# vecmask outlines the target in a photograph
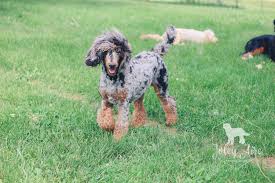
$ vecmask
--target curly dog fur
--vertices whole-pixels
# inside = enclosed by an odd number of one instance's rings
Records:
[[[177,117],[176,104],[174,99],[168,94],[168,75],[166,67],[162,58],[168,50],[170,46],[173,42],[176,34],[175,27],[171,26],[166,29],[166,37],[162,42],[158,44],[150,51],[146,51],[142,52],[133,58],[131,58],[131,47],[126,38],[117,30],[113,30],[105,33],[97,37],[89,50],[85,60],[86,65],[94,67],[101,63],[102,63],[102,72],[101,74],[99,90],[102,97],[102,105],[98,112],[97,121],[101,128],[108,131],[113,131],[113,135],[116,140],[120,140],[123,136],[127,134],[129,125],[129,109],[130,103],[134,102],[134,110],[131,125],[135,127],[143,125],[146,121],[147,115],[143,103],[144,92],[151,86],[153,86],[160,100],[166,115],[166,123],[168,126],[176,123]],[[113,117],[113,106],[118,105],[118,117],[116,123]]]

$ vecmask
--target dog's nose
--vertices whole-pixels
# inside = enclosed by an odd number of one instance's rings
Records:
[[[109,64],[110,69],[115,69],[116,65],[114,64]]]

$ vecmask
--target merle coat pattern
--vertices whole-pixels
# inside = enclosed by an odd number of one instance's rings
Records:
[[[130,103],[134,102],[134,112],[132,121],[132,125],[137,127],[145,123],[146,117],[146,112],[143,105],[143,97],[146,90],[151,86],[153,86],[160,100],[166,115],[166,124],[171,125],[175,123],[177,119],[177,116],[175,100],[169,96],[168,89],[168,75],[166,66],[162,58],[168,50],[168,49],[175,39],[175,27],[171,26],[166,30],[167,37],[164,41],[158,44],[150,51],[145,51],[140,53],[133,58],[131,58],[131,47],[127,40],[121,33],[116,30],[113,30],[102,35],[96,38],[86,57],[85,62],[87,66],[95,66],[102,63],[102,71],[100,79],[99,90],[102,97],[102,106],[98,113],[97,120],[100,127],[106,130],[114,132],[114,137],[117,141],[127,133],[129,124],[129,109]],[[118,115],[117,122],[114,121],[112,114],[113,105],[118,105]],[[107,70],[114,64],[111,63],[116,63],[117,71],[114,75],[114,69]],[[114,58],[117,58],[118,62],[113,62]],[[111,60],[109,63],[107,59]]]

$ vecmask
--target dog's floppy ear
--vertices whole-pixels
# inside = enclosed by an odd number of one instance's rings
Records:
[[[110,47],[110,43],[106,40],[105,39],[105,34],[98,36],[94,41],[85,58],[85,64],[88,66],[94,67],[101,63],[104,58],[104,54]]]
[[[93,46],[88,52],[88,53],[85,59],[85,63],[87,66],[91,66],[94,67],[101,63],[101,62],[103,58],[103,52],[99,50],[98,52],[95,52]]]
[[[87,57],[86,55],[85,61],[86,65],[94,67],[101,63],[109,50],[113,50],[119,48],[124,52],[125,56],[125,57],[129,58],[131,53],[131,47],[126,38],[118,31],[114,29],[114,30],[106,32],[96,38],[88,52]]]

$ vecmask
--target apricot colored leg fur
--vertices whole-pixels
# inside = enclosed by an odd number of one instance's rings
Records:
[[[153,85],[154,88],[157,95],[160,100],[162,106],[165,113],[166,119],[166,125],[169,126],[170,126],[176,123],[177,119],[177,115],[176,104],[175,100],[170,96],[166,96],[161,94],[159,88],[155,85]]]
[[[103,100],[102,103],[101,108],[98,112],[97,117],[97,122],[99,126],[103,129],[107,131],[113,131],[115,127],[115,120],[114,122],[112,111],[113,105],[111,104],[107,101]]]
[[[146,123],[147,115],[146,111],[144,107],[143,102],[144,94],[143,96],[139,98],[139,99],[134,102],[134,107],[133,118],[131,124],[134,127],[139,127],[145,124]]]

